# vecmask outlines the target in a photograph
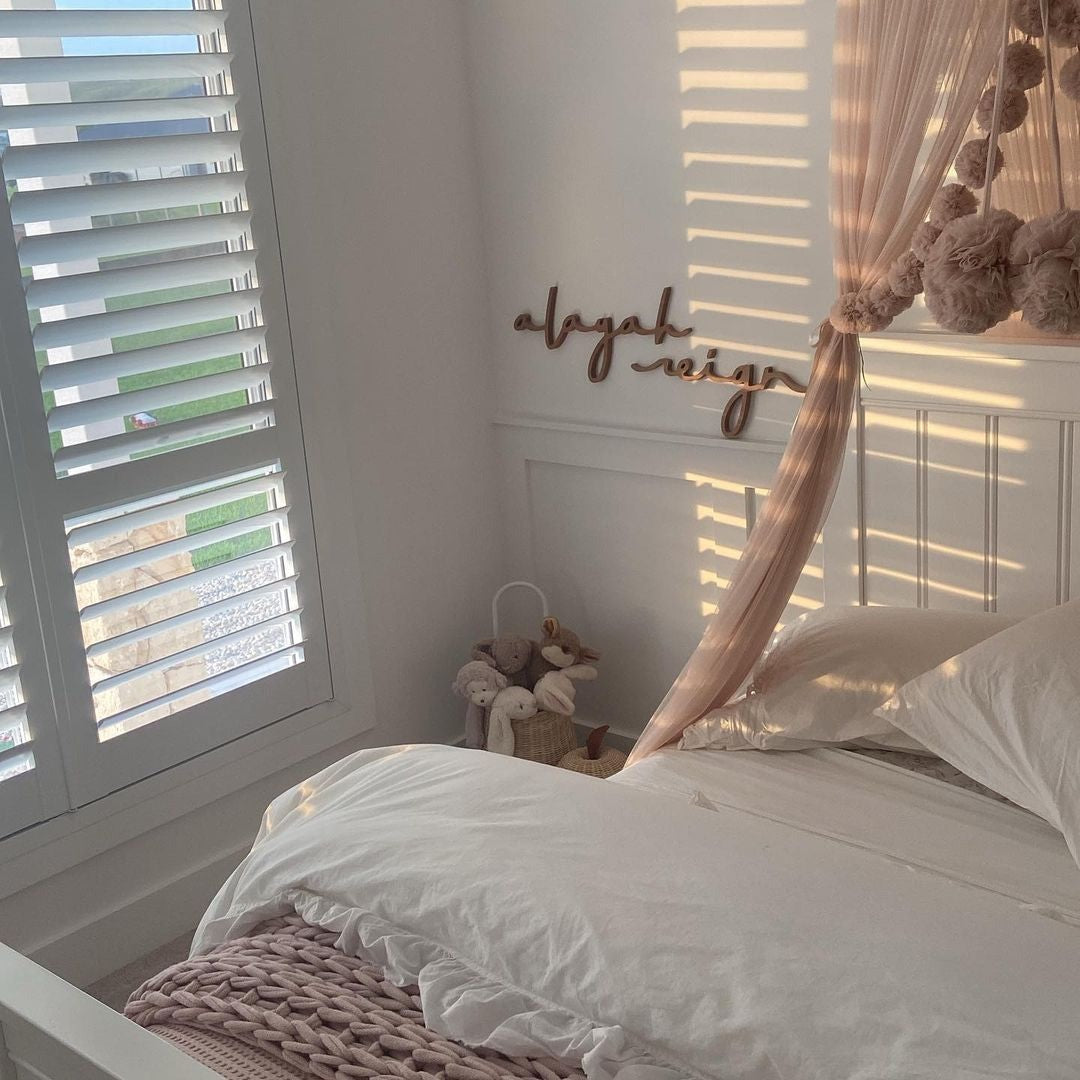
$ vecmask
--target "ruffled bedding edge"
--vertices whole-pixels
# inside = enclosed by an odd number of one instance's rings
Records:
[[[687,1065],[667,1063],[635,1044],[621,1026],[599,1024],[496,978],[436,942],[396,926],[378,916],[301,889],[289,890],[272,911],[265,905],[245,911],[234,911],[202,925],[193,950],[240,935],[264,919],[294,911],[307,922],[338,934],[337,949],[381,966],[395,985],[418,984],[426,1025],[432,1030],[468,1045],[488,1047],[508,1056],[550,1056],[580,1063],[589,1080],[710,1080]]]

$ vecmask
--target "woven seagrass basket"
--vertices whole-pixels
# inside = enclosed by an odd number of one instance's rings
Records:
[[[576,735],[571,717],[548,711],[541,711],[531,718],[511,721],[515,739],[513,756],[555,766],[576,746]]]

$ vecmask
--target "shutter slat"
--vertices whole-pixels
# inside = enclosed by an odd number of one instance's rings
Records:
[[[241,608],[251,601],[275,594],[296,585],[297,575],[289,575],[280,579],[238,594],[137,628],[93,644],[87,647],[86,653],[88,660],[94,660],[111,652],[149,639],[163,633],[182,628],[196,622]],[[0,712],[0,727],[4,715]]]
[[[33,332],[34,347],[38,349],[60,348],[86,342],[116,338],[160,329],[184,326],[225,318],[240,317],[252,311],[259,302],[259,289],[245,289],[139,307],[126,308],[40,323]]]
[[[167,597],[217,578],[233,574],[261,563],[285,557],[292,549],[295,542],[291,540],[257,552],[250,553],[162,582],[155,583],[135,591],[102,600],[81,609],[80,613],[83,623],[114,613]]]
[[[265,656],[238,666],[227,671],[194,683],[145,703],[106,718],[97,725],[100,739],[106,739],[121,726],[154,709],[175,703],[195,694],[206,694],[215,695],[265,676],[288,666],[291,661],[303,659],[303,647],[299,645],[290,645]]]
[[[0,771],[6,771],[16,764],[20,764],[24,762],[32,767],[34,762],[29,742],[24,742],[0,751]]]
[[[47,220],[60,221],[107,214],[224,202],[243,196],[245,189],[245,176],[241,170],[179,177],[54,188],[16,192],[11,200],[12,220],[17,224]]]
[[[10,129],[62,127],[85,127],[110,124],[212,119],[228,115],[234,109],[237,98],[233,95],[207,95],[200,96],[103,101],[42,103],[0,106],[0,126]]]
[[[276,509],[211,528],[181,536],[147,547],[128,552],[81,567],[73,573],[75,584],[80,585],[99,580],[123,571],[143,567],[166,558],[204,548],[220,542],[271,528],[287,525],[287,509]]]
[[[25,237],[19,244],[19,259],[23,267],[79,261],[109,256],[142,253],[169,248],[211,243],[226,243],[244,234],[250,225],[250,213],[245,211],[101,228],[93,228]]]
[[[62,83],[67,82],[98,81],[130,80],[179,78],[188,79],[210,78],[227,70],[233,58],[230,53],[196,53],[86,56],[13,57],[0,59],[0,84]]]
[[[0,730],[8,730],[25,725],[27,718],[27,711],[24,703],[0,710]],[[25,747],[31,741],[28,737],[20,745]]]
[[[19,672],[19,665],[15,664],[7,667],[0,668],[0,693],[5,693],[10,692],[14,689],[18,682]]]
[[[41,385],[44,392],[87,385],[107,379],[146,373],[250,351],[262,347],[266,330],[260,326],[246,329],[188,339],[178,342],[49,365],[41,371]]]
[[[0,650],[5,650],[13,648],[13,631],[11,627],[7,626],[0,626]]]
[[[185,649],[153,660],[147,663],[120,673],[106,677],[94,683],[92,689],[95,694],[100,694],[132,682],[142,677],[166,670],[179,663],[198,658],[215,649],[242,641],[258,634],[295,622],[301,614],[300,609],[270,617],[236,631],[210,639]]]
[[[132,295],[153,290],[232,280],[254,274],[256,267],[255,252],[251,250],[169,261],[142,266],[128,267],[60,277],[32,280],[27,283],[26,302],[31,310]]]
[[[47,38],[111,36],[209,35],[223,29],[226,14],[219,10],[143,10],[87,11],[46,9],[0,12],[0,38],[31,37]]]
[[[87,544],[204,510],[224,505],[250,496],[267,494],[279,488],[285,474],[279,471],[269,473],[188,496],[178,497],[72,528],[67,534],[70,547]]]
[[[239,136],[237,132],[224,132],[145,136],[129,138],[12,146],[3,155],[4,174],[7,180],[71,175],[76,176],[99,172],[122,172],[154,167],[227,162],[239,154]]]
[[[217,436],[272,420],[274,414],[273,403],[267,402],[245,406],[186,420],[180,420],[158,427],[152,427],[59,448],[54,455],[54,464],[59,471],[83,467],[99,467],[108,463],[127,459],[132,455],[152,450],[161,450],[194,440]]]
[[[58,406],[48,412],[48,430],[55,432],[99,422],[195,401],[199,401],[230,393],[252,390],[266,382],[270,375],[270,364],[246,365],[218,373]]]

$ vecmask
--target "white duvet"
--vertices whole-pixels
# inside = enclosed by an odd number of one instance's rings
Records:
[[[1048,904],[1044,889],[1025,898],[1021,881],[1003,890],[954,876],[863,837],[859,843],[708,799],[708,807],[633,787],[633,770],[618,784],[499,756],[445,747],[419,746],[363,751],[343,760],[272,803],[252,851],[216,896],[198,929],[193,951],[241,934],[267,916],[296,909],[309,920],[339,931],[341,948],[384,964],[395,981],[419,983],[428,1025],[456,1039],[513,1054],[549,1054],[581,1060],[593,1080],[673,1080],[684,1076],[720,1080],[1076,1080],[1080,1075],[1080,932]],[[1067,883],[1052,900],[1068,905]]]

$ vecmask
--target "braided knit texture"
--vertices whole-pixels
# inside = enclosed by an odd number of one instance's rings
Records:
[[[144,1027],[179,1025],[226,1034],[320,1080],[585,1080],[579,1069],[553,1059],[511,1058],[486,1049],[469,1049],[425,1027],[417,986],[392,986],[381,968],[334,949],[336,934],[308,924],[295,914],[264,922],[246,937],[227,942],[204,954],[171,966],[135,990],[125,1008],[125,1015]]]

